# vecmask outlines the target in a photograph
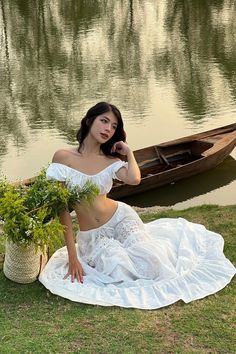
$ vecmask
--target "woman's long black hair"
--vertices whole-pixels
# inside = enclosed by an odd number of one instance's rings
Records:
[[[110,140],[101,145],[101,149],[104,154],[108,156],[121,156],[117,153],[111,153],[111,149],[115,142],[122,141],[126,142],[126,134],[124,130],[122,117],[120,112],[118,108],[114,105],[106,102],[99,102],[88,110],[85,116],[81,121],[81,125],[77,133],[76,137],[79,143],[79,152],[81,148],[84,140],[87,136],[93,123],[97,116],[107,112],[113,112],[117,119],[117,126],[114,134]]]

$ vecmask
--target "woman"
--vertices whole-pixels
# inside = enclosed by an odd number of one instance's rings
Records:
[[[106,195],[112,187],[112,179],[118,179],[129,184],[138,184],[140,180],[140,172],[132,152],[125,142],[126,137],[120,112],[114,105],[104,102],[100,102],[88,110],[81,122],[81,126],[77,134],[78,148],[57,151],[47,171],[48,178],[58,180],[69,184],[83,186],[89,179],[99,187],[99,195],[92,204],[76,204],[75,209],[80,229],[74,242],[71,218],[67,210],[61,214],[60,219],[65,228],[66,246],[56,252],[51,258],[41,274],[39,279],[51,292],[74,301],[108,306],[112,305],[150,309],[160,308],[181,299],[186,302],[201,298],[220,290],[229,282],[235,273],[235,268],[223,255],[223,240],[221,236],[207,230],[201,225],[194,224],[182,219],[163,219],[144,224],[132,208],[126,204],[109,199]],[[123,155],[128,162],[123,162],[119,157]]]

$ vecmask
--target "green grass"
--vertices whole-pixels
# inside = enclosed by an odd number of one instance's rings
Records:
[[[38,282],[27,285],[16,284],[6,279],[1,270],[0,275],[0,294],[1,298],[0,311],[0,353],[134,353],[218,353],[223,354],[236,353],[235,321],[236,309],[235,279],[225,288],[216,294],[188,304],[182,302],[157,310],[152,311],[111,307],[103,307],[74,303],[51,294]],[[191,221],[202,223],[211,230],[221,233],[225,240],[225,255],[236,265],[236,206],[221,207],[217,206],[202,206],[179,211],[170,210],[153,214],[148,213],[142,216],[143,221],[147,221],[162,217],[184,217]],[[3,251],[3,244],[0,244],[0,252]]]

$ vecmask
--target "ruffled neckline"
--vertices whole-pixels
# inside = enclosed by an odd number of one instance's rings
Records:
[[[122,162],[121,160],[117,161],[116,161],[106,167],[100,171],[95,174],[87,174],[79,170],[73,168],[64,164],[52,162],[50,165],[58,165],[64,167],[62,168],[67,168],[78,173],[78,174],[82,174],[82,175],[90,177],[94,177],[104,172],[108,169],[115,164]]]

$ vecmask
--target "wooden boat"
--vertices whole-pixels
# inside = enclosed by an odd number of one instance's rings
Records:
[[[111,191],[108,196],[115,199],[120,199],[156,188],[208,170],[214,167],[220,163],[229,155],[236,145],[236,123],[226,126],[174,140],[134,151],[135,156],[139,165],[141,172],[141,184],[134,186],[128,185],[122,182],[115,180]],[[26,185],[29,185],[34,182],[35,176],[20,182]]]
[[[200,133],[163,143],[134,151],[134,154],[141,170],[141,183],[135,186],[131,186],[119,181],[115,181],[109,197],[116,199],[120,199],[165,185],[191,176],[208,170],[214,167],[220,163],[229,155],[236,145],[236,123],[226,126]]]

